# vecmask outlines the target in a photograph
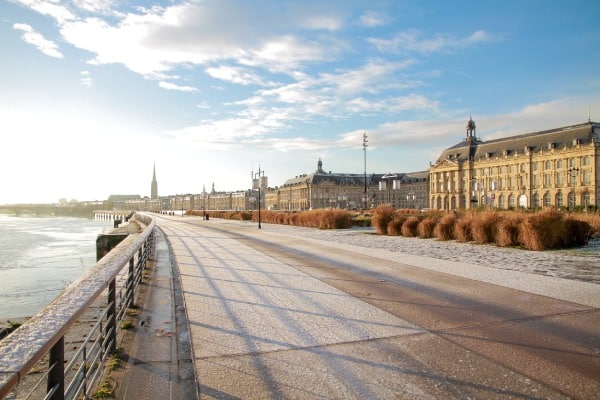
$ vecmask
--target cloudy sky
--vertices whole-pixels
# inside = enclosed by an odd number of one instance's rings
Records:
[[[326,171],[363,173],[362,134],[368,134],[367,173],[425,171],[443,149],[463,140],[469,115],[476,121],[478,136],[483,140],[570,125],[600,119],[600,1],[461,1],[345,0],[341,1],[231,0],[164,1],[80,0],[0,0],[0,177],[0,204],[18,202],[55,202],[59,199],[102,200],[113,194],[149,195],[154,163],[160,195],[202,192],[203,187],[226,191],[249,189],[252,170],[265,169],[271,187],[281,185],[288,178],[315,170],[320,157]]]

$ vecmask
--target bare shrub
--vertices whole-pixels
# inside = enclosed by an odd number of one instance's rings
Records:
[[[592,236],[600,236],[600,214],[590,213],[579,213],[575,214],[570,214],[571,217],[578,220],[587,222],[590,226]]]
[[[421,238],[430,238],[434,237],[434,230],[437,223],[437,219],[433,217],[426,217],[420,221],[417,227],[418,236]]]
[[[498,223],[498,231],[496,237],[496,245],[503,247],[510,247],[519,245],[520,226],[524,218],[523,214],[511,212],[512,213],[505,213],[500,219]]]
[[[323,210],[323,212],[319,213],[318,224],[318,229],[344,229],[353,227],[353,222],[351,214],[345,210]]]
[[[388,224],[393,220],[394,216],[394,207],[389,204],[385,204],[378,207],[373,211],[373,215],[371,221],[372,226],[374,227],[377,234],[386,234]]]
[[[570,216],[564,220],[565,228],[565,235],[563,239],[563,245],[566,247],[581,246],[586,244],[591,236],[592,232],[592,228],[588,222],[583,220],[577,219]]]
[[[409,217],[404,223],[402,226],[401,230],[402,236],[409,237],[416,237],[418,233],[418,227],[420,220],[416,217]]]
[[[402,214],[403,215],[396,215],[396,216],[392,221],[391,220],[387,226],[387,235],[396,236],[402,235],[402,226],[407,219],[408,218],[406,215]]]
[[[549,209],[541,212],[529,215],[525,218],[521,226],[519,240],[523,247],[529,250],[545,250],[558,248],[562,246],[566,234],[564,220],[564,213],[554,209]]]
[[[453,240],[456,238],[454,233],[455,227],[456,221],[457,223],[457,218],[456,214],[452,213],[447,215],[442,218],[436,226],[434,230],[434,235],[438,240],[442,240],[444,241],[449,240]]]
[[[497,225],[500,219],[497,212],[486,211],[473,215],[471,225],[471,234],[474,242],[478,244],[495,243],[497,234]]]
[[[457,240],[461,242],[469,242],[473,240],[471,228],[472,220],[472,214],[467,214],[461,218],[456,222],[455,227],[454,233]]]

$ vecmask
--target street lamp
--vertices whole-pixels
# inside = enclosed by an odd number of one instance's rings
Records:
[[[368,199],[367,194],[367,185],[366,164],[366,149],[368,146],[367,134],[363,130],[363,139],[362,144],[364,155],[364,208],[366,209],[368,204],[367,203]]]
[[[262,172],[259,164],[259,169],[257,173],[252,172],[252,176],[253,188],[254,190],[258,189],[258,229],[261,229],[261,187],[264,186],[266,187],[266,177],[264,177],[264,169]]]

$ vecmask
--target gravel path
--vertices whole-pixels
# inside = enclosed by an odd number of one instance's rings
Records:
[[[376,235],[373,228],[357,228],[341,230],[322,230],[311,228],[305,228],[273,224],[262,224],[263,230],[285,234],[364,247],[375,250],[380,249],[394,252],[478,265],[500,269],[520,271],[535,274],[600,284],[600,239],[592,240],[586,247],[566,250],[542,251],[530,251],[526,250],[452,241],[441,241],[434,239],[409,238],[398,236],[390,236]]]

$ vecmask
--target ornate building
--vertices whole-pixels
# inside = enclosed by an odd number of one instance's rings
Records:
[[[288,179],[282,186],[266,191],[264,206],[269,209],[278,210],[300,210],[326,208],[338,208],[355,209],[375,207],[384,203],[393,203],[396,207],[409,208],[421,208],[426,206],[427,202],[428,176],[427,171],[421,172],[407,173],[369,174],[334,173],[323,171],[323,160],[319,159],[316,171]]]
[[[445,150],[429,170],[429,203],[431,208],[449,210],[461,208],[492,207],[503,209],[518,207],[535,208],[551,206],[572,208],[577,207],[597,206],[600,193],[600,124],[589,121],[582,124],[487,141],[477,139],[475,122],[470,118],[467,124],[465,140]]]

